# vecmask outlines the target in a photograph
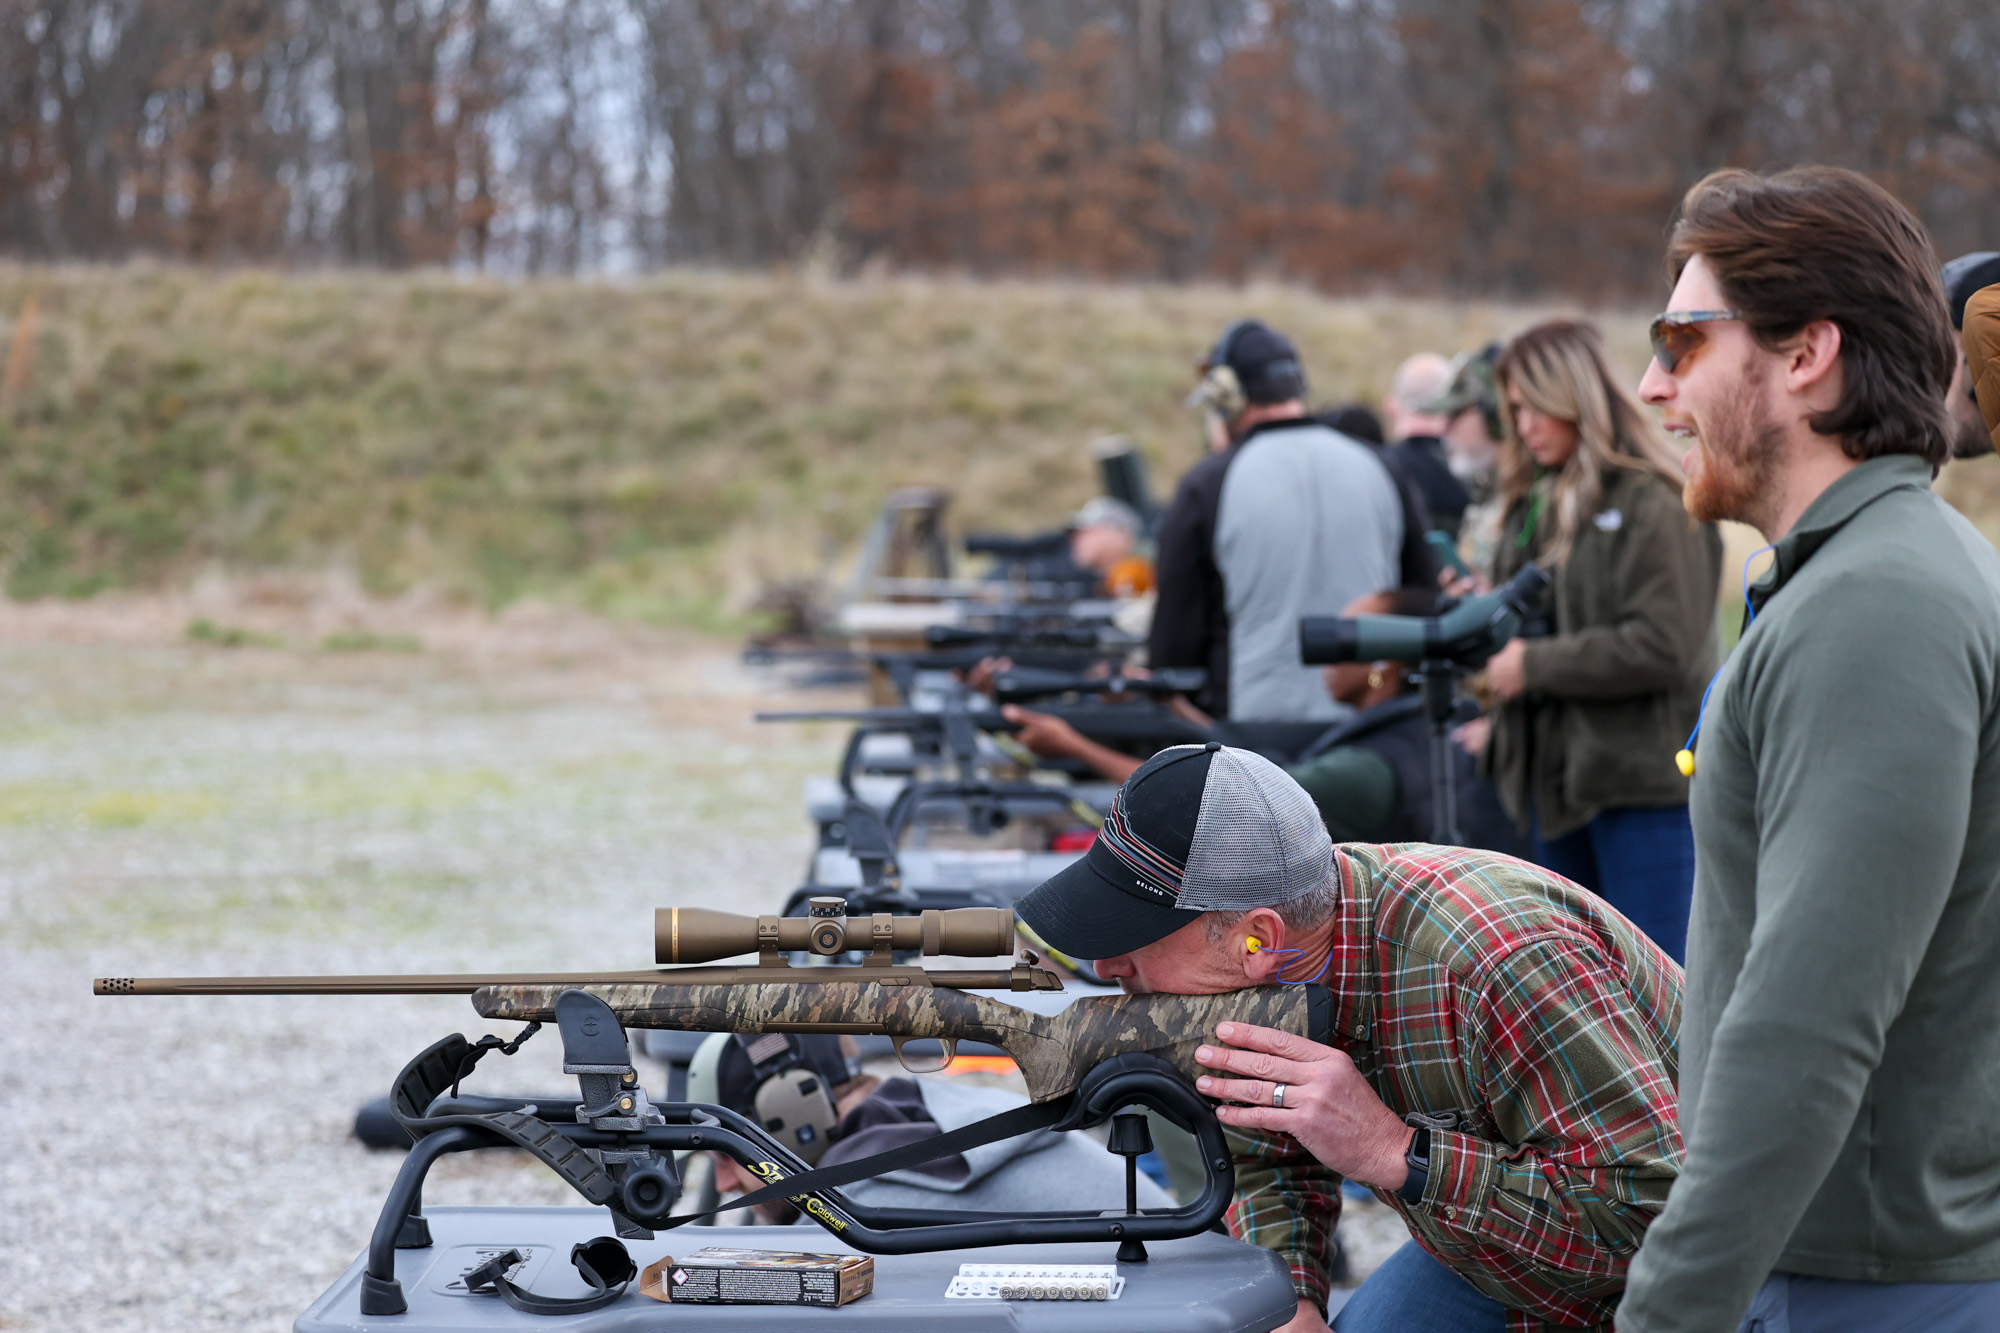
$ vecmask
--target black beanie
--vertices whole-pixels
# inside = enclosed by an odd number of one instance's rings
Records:
[[[1225,364],[1234,372],[1247,400],[1253,404],[1270,404],[1304,398],[1306,382],[1296,348],[1288,339],[1258,320],[1245,320],[1231,326],[1219,341],[1210,359],[1211,364]]]

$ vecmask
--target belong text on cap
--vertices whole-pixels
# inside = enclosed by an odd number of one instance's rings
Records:
[[[1211,744],[1163,749],[1134,773],[1117,792],[1101,833],[1083,859],[1059,872],[1016,904],[1017,914],[1049,945],[1076,958],[1099,959],[1128,953],[1178,930],[1206,911],[1240,911],[1285,903],[1310,893],[1332,874],[1331,841],[1315,805],[1301,787],[1281,768],[1251,751]]]

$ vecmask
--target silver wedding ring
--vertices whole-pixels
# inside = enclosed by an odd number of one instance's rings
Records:
[[[1282,1109],[1285,1104],[1284,1097],[1287,1085],[1275,1084],[1272,1096],[1272,1103],[1274,1107]]]

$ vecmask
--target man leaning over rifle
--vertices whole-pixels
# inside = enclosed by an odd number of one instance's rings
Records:
[[[1220,993],[1281,982],[1319,982],[1333,991],[1336,1047],[1245,1024],[1224,1024],[1198,1058],[1219,1074],[1202,1080],[1204,1094],[1236,1104],[1218,1110],[1237,1147],[1238,1195],[1228,1218],[1233,1234],[1279,1252],[1291,1267],[1300,1305],[1291,1330],[1322,1329],[1341,1176],[1367,1187],[1404,1217],[1414,1239],[1370,1277],[1337,1317],[1340,1333],[1500,1333],[1501,1329],[1608,1328],[1631,1255],[1674,1180],[1681,1151],[1674,1112],[1681,974],[1674,962],[1601,900],[1530,864],[1493,853],[1418,844],[1333,846],[1308,794],[1278,767],[1251,752],[1213,744],[1165,749],[1126,780],[1090,853],[1016,904],[1020,917],[1055,949],[1088,959],[1129,992]]]
[[[1618,1327],[1638,1331],[1762,1328],[1803,1333],[2000,1329],[2000,841],[2000,555],[1930,488],[1950,446],[1945,393],[1956,356],[1935,260],[1919,222],[1882,189],[1850,171],[1806,167],[1768,178],[1720,172],[1690,190],[1669,242],[1677,279],[1640,392],[1690,444],[1684,502],[1696,519],[1745,521],[1774,543],[1773,569],[1749,588],[1751,623],[1710,689],[1693,752],[1691,809],[1696,855],[1681,1105],[1687,1168],[1637,1261]]]

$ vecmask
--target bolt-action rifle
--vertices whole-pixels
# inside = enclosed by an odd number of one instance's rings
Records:
[[[1058,992],[1064,985],[1032,954],[1004,969],[937,969],[896,964],[895,953],[991,959],[1014,952],[1014,913],[1006,908],[968,908],[848,918],[843,898],[811,899],[806,917],[746,916],[700,908],[661,908],[655,914],[655,960],[665,964],[703,964],[755,951],[760,959],[754,966],[676,966],[634,971],[566,974],[150,978],[100,978],[93,985],[99,995],[467,994],[483,1018],[544,1023],[554,1021],[556,1001],[566,991],[584,991],[604,1000],[623,1027],[701,1032],[881,1034],[896,1043],[938,1042],[948,1063],[959,1040],[978,1040],[1005,1049],[1019,1067],[1032,1100],[1042,1103],[1072,1092],[1089,1069],[1114,1056],[1141,1052],[1163,1058],[1191,1080],[1200,1072],[1191,1056],[1219,1021],[1240,1021],[1306,1033],[1306,998],[1297,987],[1261,988],[1220,996],[1082,995],[1053,1014],[1034,1012],[978,992]],[[864,954],[859,965],[814,965],[849,951]],[[903,1058],[911,1072],[934,1072],[943,1065]],[[815,961],[794,966],[793,953]]]
[[[1080,996],[1057,1010],[1046,1000],[1031,1010],[981,992],[1048,993],[1063,987],[1032,953],[1004,969],[934,969],[896,964],[897,951],[982,958],[1012,954],[1013,912],[989,907],[848,918],[842,899],[821,898],[806,917],[748,917],[696,908],[662,908],[656,915],[655,952],[662,969],[586,974],[304,977],[104,978],[93,983],[98,995],[245,994],[468,994],[481,1016],[529,1023],[512,1041],[452,1035],[420,1054],[399,1075],[390,1101],[396,1118],[417,1140],[376,1225],[361,1297],[364,1314],[398,1314],[405,1306],[394,1273],[394,1250],[430,1244],[420,1202],[423,1177],[439,1155],[467,1149],[510,1146],[532,1153],[593,1203],[611,1208],[621,1234],[638,1236],[695,1219],[672,1210],[682,1191],[673,1153],[696,1148],[725,1152],[769,1184],[726,1208],[785,1198],[858,1249],[889,1254],[984,1245],[1109,1240],[1129,1258],[1143,1258],[1142,1241],[1190,1236],[1210,1227],[1228,1206],[1235,1183],[1230,1154],[1209,1104],[1193,1091],[1194,1051],[1223,1020],[1250,1023],[1325,1040],[1330,1026],[1330,996],[1318,986],[1282,986],[1200,996],[1149,994]],[[712,1104],[652,1104],[631,1065],[626,1027],[706,1032],[884,1034],[894,1042],[937,1041],[947,1062],[959,1040],[982,1040],[1005,1049],[1017,1062],[1031,1098],[1029,1105],[871,1158],[815,1170],[749,1118]],[[1030,1131],[1088,1129],[1133,1104],[1151,1107],[1196,1139],[1207,1176],[1200,1196],[1172,1210],[1140,1211],[1129,1191],[1126,1212],[987,1213],[869,1207],[842,1196],[839,1186]],[[567,1072],[579,1076],[582,1096],[574,1100],[461,1096],[458,1085],[490,1050],[509,1054],[547,1021],[561,1030]],[[866,954],[859,966],[813,963],[855,950]],[[754,951],[755,966],[703,965]]]

